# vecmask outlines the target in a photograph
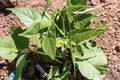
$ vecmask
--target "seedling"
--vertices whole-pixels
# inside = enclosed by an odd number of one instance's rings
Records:
[[[25,24],[27,28],[24,30],[19,27],[15,26],[11,26],[11,36],[7,37],[1,37],[0,40],[0,56],[6,59],[12,60],[16,58],[18,52],[22,52],[24,54],[17,60],[16,67],[16,80],[21,79],[22,71],[23,68],[26,60],[26,58],[29,53],[29,52],[33,52],[35,54],[39,54],[43,57],[43,62],[52,63],[53,63],[50,70],[49,69],[49,73],[47,73],[37,64],[42,72],[43,74],[43,72],[47,74],[47,80],[67,80],[69,79],[69,75],[73,73],[75,78],[76,76],[76,71],[79,70],[82,75],[83,76],[88,79],[93,80],[102,80],[102,76],[106,74],[107,68],[106,69],[107,59],[102,49],[101,49],[97,46],[96,45],[93,40],[94,39],[101,34],[106,31],[106,26],[105,22],[101,22],[94,27],[96,28],[90,28],[88,27],[97,16],[97,14],[92,14],[88,12],[78,14],[74,14],[74,12],[79,11],[85,11],[90,6],[86,6],[86,0],[68,0],[66,1],[66,5],[61,11],[59,8],[55,8],[51,14],[47,11],[47,9],[50,5],[50,1],[48,0],[45,11],[41,11],[36,9],[30,8],[10,8],[6,9],[9,10],[15,13],[21,21]],[[33,41],[34,43],[35,48],[31,49],[28,44],[29,43],[29,39]]]

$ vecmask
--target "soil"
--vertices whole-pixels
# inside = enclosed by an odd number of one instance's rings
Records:
[[[104,80],[120,80],[120,1],[118,0],[107,0],[104,2],[109,3],[109,4],[95,10],[94,12],[102,12],[103,14],[94,21],[92,25],[96,25],[94,24],[101,22],[99,21],[103,21],[107,22],[107,28],[109,30],[100,36],[95,40],[98,46],[100,46],[104,51],[107,56],[108,62],[108,72],[105,77]],[[18,25],[22,27],[23,28],[25,28],[25,25],[21,23],[17,17],[12,13],[3,9],[4,10],[0,11],[0,36],[9,36],[10,28],[13,25]],[[11,0],[12,4],[13,2],[14,7],[19,7],[36,8],[42,10],[44,10],[44,6],[46,2],[45,0]],[[9,73],[13,70],[13,66],[15,66],[13,62],[12,63],[8,61],[1,58],[0,59],[0,80],[7,80]],[[50,12],[56,5],[58,0],[53,0],[53,2],[49,9]],[[60,2],[61,6],[64,6],[65,0],[61,0]],[[100,1],[98,0],[99,1],[94,4],[98,5],[103,4],[105,3],[100,3]]]

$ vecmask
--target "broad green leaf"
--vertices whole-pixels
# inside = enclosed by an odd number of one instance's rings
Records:
[[[12,38],[10,37],[0,37],[0,57],[10,60],[14,60],[17,55],[18,54],[14,54],[18,52],[18,51],[14,42]]]
[[[56,32],[54,26],[51,26],[51,27],[48,31],[47,35],[43,38],[42,43],[42,48],[46,55],[49,55],[47,56],[51,57],[51,59],[54,59],[55,58],[56,50]]]
[[[88,28],[77,29],[71,30],[70,35],[71,33],[72,37],[71,39],[74,43],[79,44],[92,39],[96,37],[106,31],[105,26],[107,26],[103,23],[100,23],[100,24],[95,27],[97,28],[87,29]]]
[[[23,37],[29,38],[34,41],[37,46],[40,47],[41,47],[40,38],[44,32],[48,31],[44,29],[48,28],[47,27],[51,25],[51,24],[50,20],[40,20],[33,22],[33,24],[24,32],[18,35],[23,36],[25,36]]]
[[[16,26],[12,26],[10,30],[11,36],[13,39],[18,50],[21,49],[23,49],[28,48],[29,44],[28,46],[29,40],[26,38],[18,35],[23,32],[25,31],[20,28],[21,27]]]
[[[86,4],[86,0],[66,0],[70,2],[68,3],[71,3],[73,5],[85,5]]]
[[[23,55],[18,58],[16,65],[16,78],[15,76],[16,80],[21,80],[22,72],[24,65],[25,65],[27,53],[23,53]]]
[[[57,66],[53,66],[50,70],[50,72],[49,72],[47,80],[61,80],[60,77],[59,71],[59,67]]]
[[[15,13],[16,15],[21,21],[22,22],[28,27],[36,20],[48,20],[49,17],[50,19],[50,15],[47,13],[46,12],[44,16],[43,13],[43,12],[39,10],[31,8],[9,8],[6,10],[9,10]]]
[[[55,39],[54,38],[50,38],[47,37],[43,38],[42,42],[42,46],[43,50],[45,53],[47,55],[53,59],[54,59],[55,55],[56,49]]]
[[[76,56],[76,62],[75,60],[76,66],[77,68],[78,66],[78,68],[82,74],[84,76],[89,79],[98,80],[102,80],[102,77],[101,76],[106,74],[107,70],[107,60],[106,56],[102,50],[95,45],[92,44],[94,43],[87,42],[85,43],[80,45],[81,49],[80,47],[80,50],[82,49],[82,51],[83,52],[79,51],[77,52],[75,58]],[[76,53],[76,50],[75,51]],[[81,54],[82,52],[82,55]]]
[[[77,29],[84,28],[88,27],[91,23],[97,16],[97,15],[89,13],[84,13],[86,14],[82,14],[76,15],[75,20],[75,26],[73,26]]]
[[[78,68],[83,76],[91,80],[91,79],[94,80],[102,80],[101,75],[100,77],[100,72],[88,62],[86,61],[79,61],[81,62],[77,62]]]

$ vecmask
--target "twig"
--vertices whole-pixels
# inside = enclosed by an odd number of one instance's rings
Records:
[[[86,10],[81,12],[77,11],[74,12],[74,14],[81,14],[95,10],[101,7],[103,7],[107,5],[111,4],[111,2],[103,4],[102,4],[92,8],[86,9]]]

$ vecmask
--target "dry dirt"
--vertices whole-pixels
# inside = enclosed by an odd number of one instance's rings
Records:
[[[96,39],[97,45],[101,47],[104,51],[107,56],[108,60],[108,72],[104,80],[120,80],[120,1],[118,0],[109,0],[105,3],[111,2],[111,3],[107,5],[96,10],[94,11],[97,12],[103,12],[103,14],[101,16],[97,18],[93,24],[93,25],[101,21],[103,21],[107,22],[107,27],[108,31],[103,34]],[[7,36],[9,35],[10,27],[13,25],[18,25],[23,27],[23,28],[25,27],[14,14],[9,12],[3,11],[4,12],[0,12],[0,36]],[[44,9],[45,0],[12,0],[15,7],[27,7],[32,8],[30,7],[36,8],[42,10]],[[9,66],[12,65],[7,61],[6,61],[1,58],[0,59],[0,80],[7,80],[8,74],[9,74],[8,70],[10,70]],[[51,10],[56,6],[57,0],[54,0],[51,7],[48,9]],[[63,7],[64,3],[64,0],[61,0],[61,3],[60,3]],[[96,3],[96,5],[105,4],[103,3]]]

